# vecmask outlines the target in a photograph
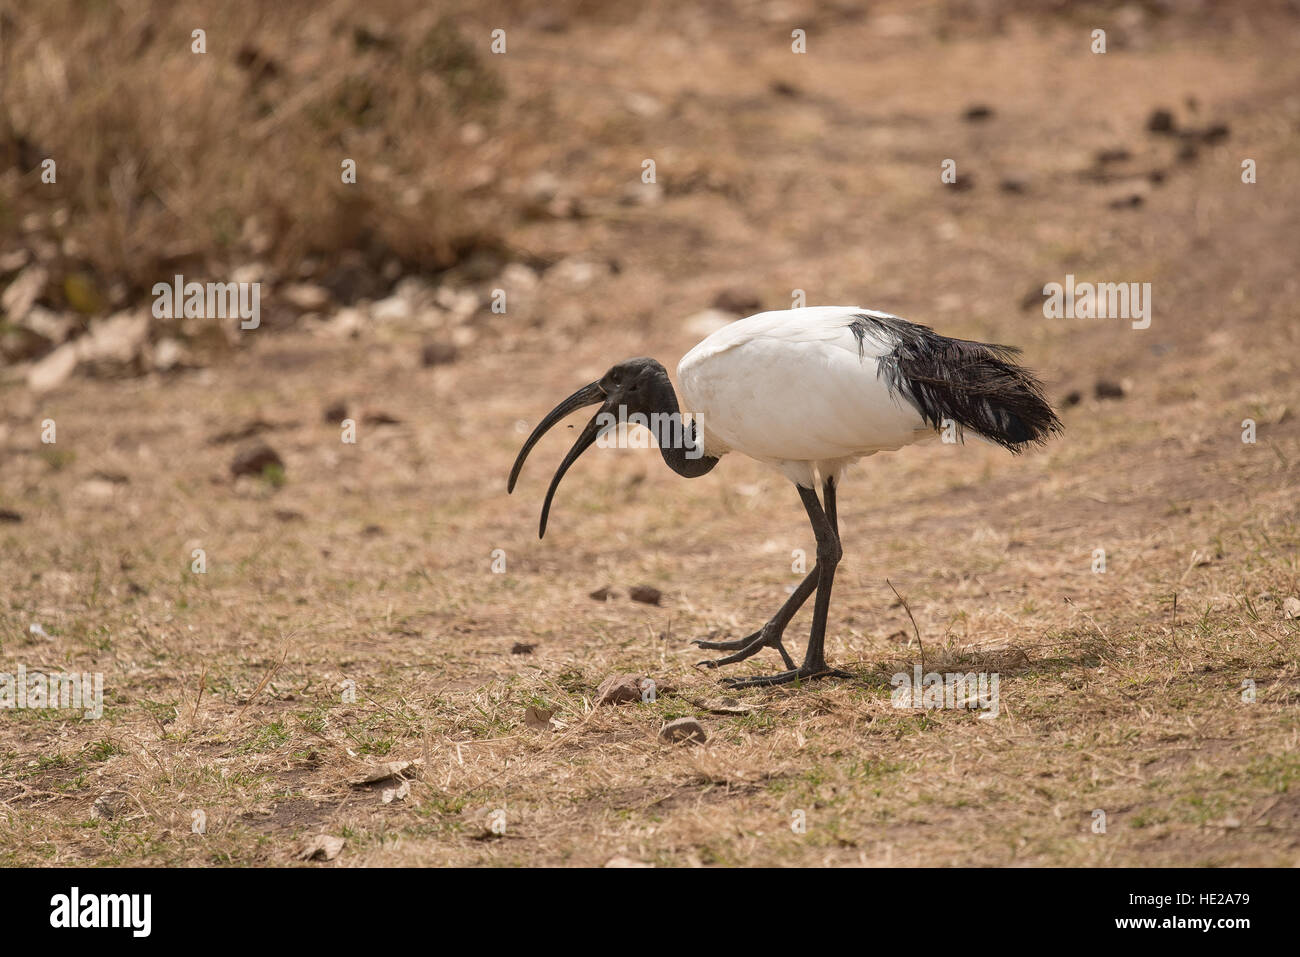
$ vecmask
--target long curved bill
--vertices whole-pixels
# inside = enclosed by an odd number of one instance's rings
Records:
[[[598,383],[591,383],[571,395],[553,409],[535,428],[521,449],[512,468],[508,482],[508,493],[513,491],[526,457],[543,434],[575,410],[605,401],[606,395]],[[544,537],[552,500],[561,480],[574,461],[595,442],[600,433],[598,416],[594,416],[584,429],[556,472],[550,484],[542,509],[539,527],[539,538]]]

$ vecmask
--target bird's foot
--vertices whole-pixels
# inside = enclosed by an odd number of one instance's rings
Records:
[[[784,647],[781,640],[781,631],[773,628],[770,622],[763,628],[744,638],[721,641],[698,639],[693,642],[699,647],[708,650],[728,650],[736,653],[716,659],[711,659],[698,662],[695,666],[710,669],[747,659],[765,647],[773,647],[779,652],[788,668],[795,669],[793,660]]]
[[[825,678],[851,678],[852,674],[836,669],[831,669],[823,663],[818,666],[810,666],[806,665],[773,675],[758,676],[746,678],[726,678],[721,682],[729,688],[741,688],[767,686]]]

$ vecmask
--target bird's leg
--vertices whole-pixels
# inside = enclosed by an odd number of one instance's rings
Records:
[[[743,638],[721,641],[698,639],[693,642],[700,648],[711,650],[732,650],[736,653],[720,658],[698,662],[696,667],[714,668],[746,659],[766,647],[776,647],[789,669],[795,668],[793,660],[783,645],[781,639],[787,625],[816,587],[819,573],[816,565],[808,574],[782,606],[773,618],[757,631]]]
[[[810,518],[817,541],[817,596],[814,607],[814,619],[803,664],[797,669],[792,666],[785,672],[769,676],[724,679],[724,683],[734,688],[773,685],[804,679],[824,677],[852,677],[846,673],[828,668],[824,655],[825,630],[835,569],[843,553],[838,536],[834,486],[833,481],[827,480],[824,486],[825,509],[818,499],[815,491],[799,486],[798,490]]]

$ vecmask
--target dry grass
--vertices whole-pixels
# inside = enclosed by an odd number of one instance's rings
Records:
[[[1295,864],[1300,856],[1300,622],[1284,619],[1280,601],[1299,592],[1296,237],[1300,66],[1285,21],[1201,25],[1176,17],[1129,26],[1130,46],[1098,59],[1081,52],[1074,20],[1008,18],[1001,29],[971,29],[945,6],[898,18],[825,21],[814,56],[791,58],[787,24],[695,14],[649,35],[575,17],[562,32],[522,28],[501,73],[507,88],[541,90],[567,124],[553,164],[582,150],[589,218],[508,223],[513,248],[620,262],[582,287],[550,272],[510,317],[485,317],[459,363],[421,371],[416,330],[385,330],[343,343],[308,329],[252,337],[238,361],[210,370],[118,383],[80,381],[44,400],[7,388],[0,420],[0,504],[23,518],[0,526],[0,666],[104,672],[105,718],[82,723],[56,711],[5,712],[0,759],[0,861],[6,863],[287,864],[312,833],[346,837],[339,864],[602,864],[617,856],[657,864]],[[651,452],[590,453],[564,483],[545,542],[536,541],[536,509],[563,436],[536,449],[514,498],[503,495],[521,418],[531,422],[574,387],[629,354],[673,360],[695,341],[679,320],[737,283],[779,308],[798,287],[815,303],[862,300],[961,335],[1020,343],[1057,398],[1082,389],[1059,442],[1019,460],[983,445],[917,447],[867,461],[840,497],[845,542],[827,652],[854,680],[736,695],[752,711],[721,715],[716,675],[695,672],[691,636],[745,633],[773,611],[793,582],[791,550],[812,546],[795,494],[782,479],[740,458],[691,483],[666,473]],[[1068,273],[1155,283],[1155,321],[1145,332],[1108,320],[1050,322],[1018,306],[1027,290]],[[889,677],[921,661],[911,623],[886,580],[909,602],[929,668],[1000,673],[1001,716],[892,708]],[[260,417],[287,464],[284,486],[227,476],[232,447],[210,438]],[[1188,119],[1229,121],[1231,137],[1187,162],[1142,129],[1147,113],[1166,104]],[[1129,148],[1128,171],[1167,171],[1137,210],[1108,207],[1118,183],[1090,178],[1096,149]],[[679,686],[655,702],[593,709],[595,686],[621,670],[652,674]],[[397,418],[345,447],[320,410],[339,395]],[[408,798],[382,804],[383,787],[352,784],[379,761],[417,759]],[[645,154],[657,156],[665,197],[657,206],[617,202]],[[698,715],[710,737],[703,747],[661,745],[663,722]],[[944,193],[937,170],[948,155],[976,176],[975,190]],[[1128,380],[1122,401],[1092,399],[1096,379]],[[629,93],[653,96],[664,109],[646,117],[622,108]],[[666,592],[659,609],[625,598],[637,583]],[[554,711],[557,730],[528,727],[529,706]],[[971,101],[996,108],[986,125],[961,121]],[[1241,157],[1258,160],[1260,183],[1239,183]],[[59,444],[40,445],[39,422],[57,419]],[[1259,443],[1240,442],[1243,418],[1257,419]],[[194,547],[208,552],[207,574],[189,572]],[[623,596],[600,604],[586,594],[607,584]],[[1092,574],[1093,549],[1106,549],[1107,573]],[[207,834],[191,833],[192,811],[206,812]],[[1011,176],[1027,182],[1021,194],[996,189]],[[1093,811],[1107,813],[1107,834],[1092,833]]]

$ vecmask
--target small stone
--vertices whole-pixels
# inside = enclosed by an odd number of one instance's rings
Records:
[[[413,314],[412,304],[408,299],[398,295],[394,295],[376,302],[371,310],[372,318],[378,322],[403,322],[409,320]]]
[[[177,340],[173,338],[163,338],[158,341],[154,349],[153,366],[158,371],[170,371],[181,367],[186,362],[186,352],[184,346]]]
[[[244,475],[261,476],[268,467],[284,469],[283,459],[269,445],[259,442],[245,447],[237,453],[231,464],[231,473],[236,476]]]
[[[979,122],[987,120],[993,117],[994,113],[992,108],[983,104],[976,104],[967,108],[963,115],[964,119],[969,122]]]
[[[323,420],[328,423],[338,425],[348,417],[348,407],[345,400],[340,399],[332,402],[323,410]]]
[[[1100,379],[1096,381],[1094,389],[1096,398],[1101,399],[1116,399],[1123,398],[1125,391],[1122,385],[1106,379]]]
[[[683,741],[694,743],[703,743],[707,741],[707,735],[698,720],[692,717],[682,717],[666,724],[661,731],[659,736],[660,740],[666,743],[677,743]]]
[[[538,274],[530,267],[521,263],[510,263],[502,271],[499,278],[499,285],[512,293],[528,292],[536,288],[540,281]]]
[[[0,254],[0,275],[15,272],[27,264],[30,258],[29,252],[24,248],[18,248],[8,253]]]
[[[1282,607],[1285,619],[1296,619],[1300,618],[1300,599],[1293,597],[1289,597],[1283,603]]]
[[[740,316],[747,316],[760,311],[762,307],[762,302],[758,296],[747,290],[735,288],[729,288],[718,293],[715,297],[712,304],[713,308]]]
[[[104,372],[115,373],[133,368],[145,349],[149,336],[150,316],[147,311],[126,310],[104,319],[91,322],[86,335],[76,341],[80,362]]]
[[[551,730],[552,726],[551,721],[554,714],[553,710],[539,708],[534,706],[530,706],[526,709],[525,716],[525,725],[536,730]]]
[[[422,347],[421,360],[423,367],[429,367],[451,363],[456,360],[459,350],[453,343],[440,341],[427,343]]]
[[[604,586],[588,594],[592,599],[603,602],[607,601],[616,596],[616,592],[608,586]]]
[[[511,654],[518,655],[531,655],[534,651],[537,645],[530,643],[516,642],[512,645]]]
[[[1143,195],[1136,193],[1126,193],[1111,200],[1107,204],[1109,208],[1116,209],[1131,209],[1141,207],[1145,200]]]
[[[298,854],[299,860],[311,860],[318,859],[328,861],[335,859],[341,851],[345,843],[345,839],[329,835],[320,834],[312,837],[305,842]]]
[[[1164,108],[1154,110],[1149,116],[1146,127],[1149,132],[1164,134],[1171,133],[1176,129],[1172,112]]]
[[[281,297],[292,306],[303,312],[321,311],[330,303],[330,292],[322,286],[308,283],[291,283],[284,286],[280,293]]]
[[[76,319],[71,316],[58,313],[40,306],[33,305],[21,325],[57,345],[66,341],[72,334],[77,324]]]
[[[641,585],[632,587],[629,591],[629,597],[634,601],[657,606],[661,603],[662,594],[660,590],[652,586]]]
[[[50,391],[64,382],[77,369],[79,350],[76,342],[69,342],[52,351],[28,368],[27,385],[33,392],[42,393]]]
[[[48,277],[48,271],[37,263],[24,269],[5,289],[0,296],[0,310],[7,314],[10,321],[15,322],[21,321],[44,290]]]
[[[622,703],[642,700],[641,677],[633,674],[623,674],[605,679],[597,689],[594,705],[610,704],[615,705]]]

